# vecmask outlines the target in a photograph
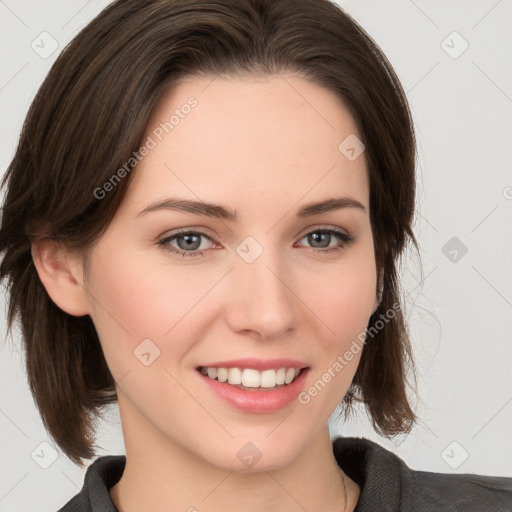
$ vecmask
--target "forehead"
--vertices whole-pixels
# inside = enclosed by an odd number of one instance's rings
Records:
[[[349,111],[335,94],[321,86],[291,74],[269,76],[223,77],[189,77],[165,93],[156,106],[148,122],[143,142],[153,147],[136,167],[128,197],[137,203],[161,197],[168,193],[192,199],[223,201],[241,210],[256,200],[293,203],[304,197],[304,202],[340,194],[353,196],[367,205],[369,194],[365,154],[352,161],[338,148],[349,137],[360,137],[355,123]]]

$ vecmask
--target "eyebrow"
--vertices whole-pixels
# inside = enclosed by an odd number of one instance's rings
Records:
[[[141,216],[153,211],[164,210],[172,210],[185,212],[235,222],[239,219],[237,211],[220,205],[199,201],[174,198],[167,198],[148,205],[135,216]],[[309,203],[301,207],[297,213],[298,218],[305,218],[319,214],[346,208],[352,208],[366,213],[367,209],[362,203],[352,198],[346,197],[332,198],[316,202]]]

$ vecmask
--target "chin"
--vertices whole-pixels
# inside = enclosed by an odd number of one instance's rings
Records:
[[[215,449],[206,454],[200,454],[201,457],[211,464],[226,471],[241,473],[255,473],[279,470],[284,468],[293,462],[299,453],[301,444],[291,437],[288,438],[288,443],[285,444],[279,439],[272,440],[249,435],[243,438],[232,439],[225,443],[215,445]]]

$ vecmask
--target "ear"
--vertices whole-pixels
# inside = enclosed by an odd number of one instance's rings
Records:
[[[384,283],[384,267],[380,267],[378,271],[377,281],[376,294],[376,298],[374,306],[374,309],[372,313],[373,314],[376,312],[381,302],[382,298]]]
[[[87,300],[87,294],[81,281],[83,273],[81,264],[76,256],[72,256],[62,245],[58,240],[42,239],[32,243],[32,258],[40,279],[52,300],[61,309],[72,316],[82,316],[89,313],[89,304]]]

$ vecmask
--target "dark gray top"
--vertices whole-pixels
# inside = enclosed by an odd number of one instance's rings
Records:
[[[374,442],[361,438],[339,438],[333,440],[333,451],[338,463],[345,473],[361,486],[361,494],[355,512],[512,512],[512,478],[484,476],[471,474],[448,474],[418,471],[410,469],[399,457]],[[89,466],[86,473],[82,490],[57,512],[118,512],[112,502],[109,491],[120,479],[124,470],[126,459],[124,455],[100,457]]]

